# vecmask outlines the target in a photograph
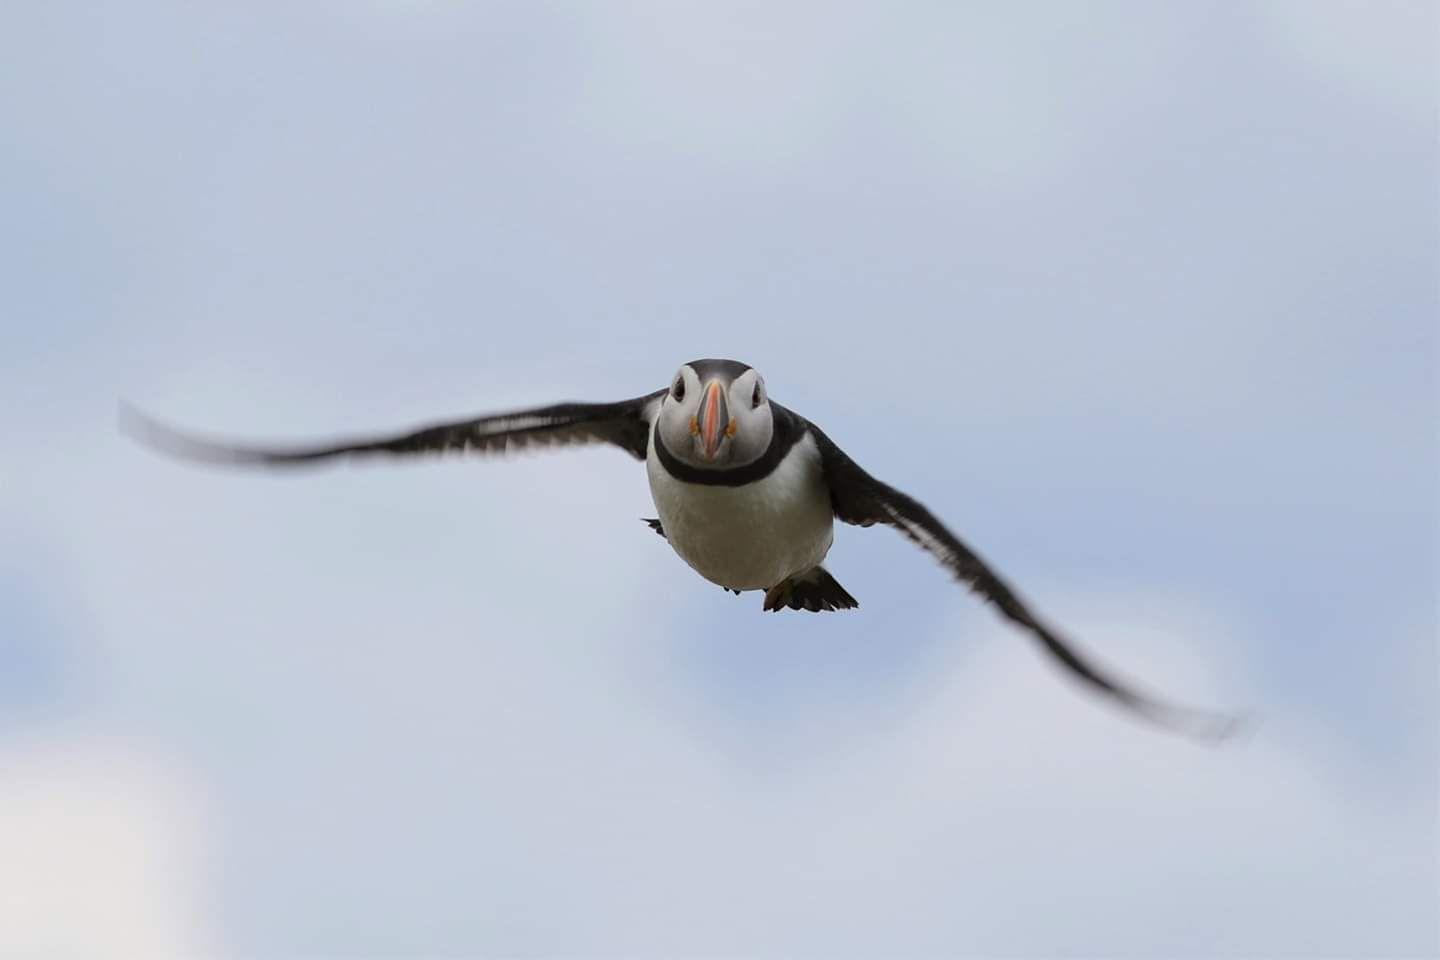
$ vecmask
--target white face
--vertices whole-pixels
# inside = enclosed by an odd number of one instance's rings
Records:
[[[724,469],[746,465],[761,457],[769,447],[774,429],[773,416],[763,381],[755,370],[748,368],[734,377],[699,364],[709,375],[703,380],[693,365],[687,363],[675,374],[667,395],[663,398],[656,430],[669,452],[686,464],[701,469]]]

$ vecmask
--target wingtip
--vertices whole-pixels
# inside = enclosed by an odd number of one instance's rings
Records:
[[[1131,702],[1130,707],[1140,707],[1139,714],[1160,727],[1199,743],[1212,746],[1239,741],[1251,733],[1256,725],[1256,718],[1248,713],[1225,714],[1172,705],[1159,704],[1151,701],[1142,705]]]
[[[138,443],[156,449],[165,449],[166,445],[163,441],[167,436],[177,436],[174,432],[169,430],[125,399],[119,398],[116,404],[116,427],[120,434]]]
[[[1252,734],[1258,723],[1257,717],[1249,713],[1223,715],[1207,715],[1198,718],[1191,731],[1197,740],[1212,745],[1239,741]]]
[[[189,436],[157,420],[122,398],[117,401],[117,429],[120,434],[153,451],[176,459],[205,464],[242,464],[250,461],[239,451]]]
[[[123,398],[116,398],[116,426],[119,433],[123,435],[133,437],[139,426],[145,422],[145,418],[135,406]]]

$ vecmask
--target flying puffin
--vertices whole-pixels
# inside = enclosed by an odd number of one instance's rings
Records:
[[[200,462],[278,467],[301,465],[333,458],[463,451],[490,454],[525,448],[608,442],[645,462],[657,518],[644,520],[702,577],[734,593],[764,591],[763,610],[836,611],[859,605],[822,564],[832,544],[834,520],[865,527],[877,524],[893,526],[1034,638],[1081,683],[1153,722],[1204,739],[1221,739],[1237,728],[1235,718],[1168,704],[1108,677],[1036,615],[994,571],[917,500],[871,476],[840,449],[818,426],[770,398],[763,378],[754,368],[731,359],[702,359],[682,365],[667,387],[635,398],[608,403],[565,403],[438,424],[394,435],[344,439],[293,447],[234,445],[203,440],[177,432],[124,407],[121,428],[140,441],[169,454]]]

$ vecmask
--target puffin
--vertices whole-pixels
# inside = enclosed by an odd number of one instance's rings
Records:
[[[177,431],[123,404],[120,411],[121,431],[164,454],[200,463],[285,468],[349,458],[400,457],[451,452],[491,455],[529,449],[607,443],[644,462],[657,518],[642,518],[699,576],[733,593],[763,592],[762,610],[824,612],[855,609],[859,603],[823,565],[833,542],[834,523],[893,527],[1030,637],[1072,678],[1113,704],[1162,727],[1208,741],[1224,740],[1240,726],[1238,717],[1175,704],[1141,691],[1104,670],[1034,611],[998,573],[919,501],[869,474],[816,424],[772,399],[763,376],[751,365],[728,359],[702,359],[683,364],[666,387],[630,399],[601,403],[568,402],[438,423],[384,436],[353,437],[289,446],[224,442]]]

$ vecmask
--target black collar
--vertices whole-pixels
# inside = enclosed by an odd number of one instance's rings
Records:
[[[673,455],[665,445],[658,429],[653,432],[653,440],[658,460],[667,473],[681,482],[720,486],[740,486],[757,481],[769,475],[804,434],[807,426],[802,419],[772,401],[771,405],[774,425],[771,442],[763,455],[750,463],[730,469],[705,470],[685,463]]]

